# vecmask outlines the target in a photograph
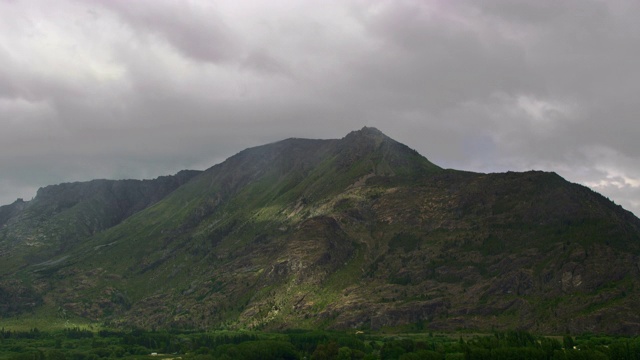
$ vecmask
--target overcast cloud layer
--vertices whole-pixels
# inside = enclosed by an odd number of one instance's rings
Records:
[[[640,70],[639,1],[592,0],[380,1],[256,1],[0,0],[0,204],[9,204],[19,197],[30,199],[41,185],[99,178],[151,178],[189,168],[204,169],[245,148],[291,137],[339,138],[363,126],[375,126],[393,138],[410,146],[440,166],[482,172],[537,169],[556,172],[571,181],[584,184],[640,215]]]

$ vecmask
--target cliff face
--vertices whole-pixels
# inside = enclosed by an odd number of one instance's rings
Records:
[[[556,174],[540,172],[480,174],[440,169],[413,150],[368,127],[337,140],[292,139],[248,149],[186,181],[173,179],[170,186],[145,187],[140,201],[115,186],[96,183],[86,193],[102,195],[100,204],[118,204],[119,212],[111,212],[103,205],[101,222],[87,222],[76,242],[22,269],[5,267],[5,281],[28,278],[30,282],[17,282],[37,298],[34,307],[63,309],[66,313],[116,325],[147,327],[228,327],[271,328],[304,327],[381,329],[385,327],[426,328],[442,330],[519,328],[548,333],[587,332],[639,333],[640,219],[585,187],[569,183]],[[70,188],[45,190],[33,200],[48,198],[50,190],[58,207],[42,219],[59,227],[59,215],[79,206],[87,197]],[[23,220],[13,215],[7,227],[17,228]],[[153,198],[158,188],[167,190],[175,185],[175,190]],[[16,240],[5,230],[3,244]],[[67,219],[83,219],[84,210]]]

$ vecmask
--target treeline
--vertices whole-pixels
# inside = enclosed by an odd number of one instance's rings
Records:
[[[348,332],[316,331],[289,331],[277,333],[249,332],[213,332],[115,331],[105,330],[95,333],[84,329],[74,328],[53,332],[46,332],[35,329],[28,331],[14,331],[0,330],[0,359],[31,360],[82,360],[159,358],[164,359],[205,360],[224,359],[242,360],[247,359],[303,359],[318,360],[333,359],[350,360],[397,359],[402,360],[435,359],[439,360],[464,359],[538,359],[542,360],[589,359],[631,359],[640,360],[640,337],[632,338],[585,336],[543,337],[520,331],[497,332],[491,335],[477,336],[414,334],[388,336]]]
[[[536,360],[611,359],[635,359],[640,360],[640,338],[618,338],[585,336],[575,339],[570,336],[565,336],[562,340],[546,337],[537,337],[522,331],[515,332],[496,333],[492,336],[477,337],[466,342],[461,342],[465,359],[473,360],[478,359],[532,359]]]

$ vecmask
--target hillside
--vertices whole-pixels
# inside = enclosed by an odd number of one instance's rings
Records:
[[[198,171],[182,171],[174,176],[163,176],[153,180],[98,180],[54,185],[39,189],[35,198],[29,202],[19,199],[12,204],[0,207],[0,277],[0,315],[13,315],[30,308],[41,302],[40,296],[28,285],[15,280],[10,274],[29,265],[44,264],[53,264],[60,259],[68,257],[70,252],[79,244],[93,235],[118,224],[131,215],[155,203],[199,173]]]
[[[102,181],[81,184],[92,196],[80,196],[67,185],[45,188],[27,205],[20,202],[0,208],[3,273],[0,292],[8,301],[2,308],[5,317],[27,312],[62,317],[75,315],[116,326],[151,328],[344,328],[379,329],[389,327],[442,330],[520,328],[543,333],[590,332],[640,334],[640,219],[584,186],[569,183],[556,174],[540,172],[483,174],[441,169],[413,150],[372,128],[364,128],[337,140],[290,139],[245,150],[208,170],[168,179],[164,186],[146,188],[140,201],[123,202],[114,182],[103,191]],[[43,205],[38,217],[30,215],[40,201]],[[31,250],[35,234],[41,251]],[[29,306],[14,306],[16,298]]]

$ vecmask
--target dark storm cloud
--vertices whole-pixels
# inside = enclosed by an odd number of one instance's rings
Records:
[[[162,1],[139,1],[111,0],[109,1],[95,1],[96,5],[101,5],[117,14],[125,22],[135,30],[137,35],[144,37],[155,35],[164,39],[184,55],[198,61],[217,63],[233,58],[237,50],[234,46],[236,42],[231,31],[217,14],[215,10],[204,6],[206,3]]]
[[[640,74],[634,61],[640,56],[640,26],[635,19],[640,3],[629,1],[418,1],[228,2],[186,1],[26,1],[0,2],[0,154],[0,204],[33,195],[37,187],[58,182],[96,178],[153,177],[188,168],[205,168],[246,147],[291,137],[336,138],[365,125],[375,126],[443,166],[479,171],[496,171],[538,169],[556,171],[569,180],[584,183],[639,214],[640,162],[638,142],[640,106],[635,99],[640,89]]]
[[[254,69],[266,73],[277,75],[290,75],[290,71],[285,63],[277,59],[267,51],[263,49],[255,49],[243,60],[242,65],[249,69]]]
[[[466,25],[445,12],[440,13],[424,5],[394,6],[362,19],[362,24],[377,44],[357,62],[352,63],[349,70],[353,75],[351,83],[360,87],[358,94],[371,97],[370,102],[383,102],[385,108],[407,111],[415,110],[436,114],[469,101],[488,97],[496,91],[509,92],[531,91],[540,87],[535,78],[526,76],[530,71],[527,67],[524,51],[501,38],[499,34],[490,33],[491,38],[472,26]]]

